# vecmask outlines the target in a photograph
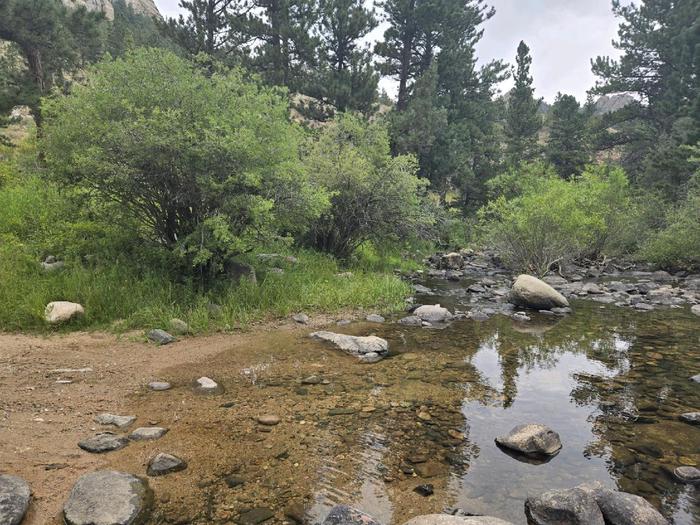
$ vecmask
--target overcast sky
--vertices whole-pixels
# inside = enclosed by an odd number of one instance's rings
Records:
[[[558,92],[573,94],[581,101],[585,100],[586,92],[596,82],[590,67],[590,59],[598,55],[617,55],[610,42],[616,37],[618,21],[612,16],[610,0],[490,0],[489,4],[496,8],[496,15],[486,23],[484,37],[478,47],[480,60],[502,59],[512,64],[519,41],[524,40],[531,49],[533,60],[532,73],[537,96],[551,102]],[[154,0],[162,14],[167,17],[178,15],[178,0]],[[391,93],[395,91],[392,81],[384,80],[381,85]],[[379,27],[373,34],[381,36],[383,29]],[[501,89],[506,90],[511,86],[507,82]]]

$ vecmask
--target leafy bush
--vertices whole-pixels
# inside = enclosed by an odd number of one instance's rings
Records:
[[[331,207],[312,224],[309,236],[311,243],[314,247],[346,260],[362,243],[371,240],[378,245],[407,238],[416,233],[422,227],[431,224],[432,220],[425,212],[422,202],[427,182],[416,175],[418,168],[415,158],[409,155],[391,156],[388,132],[385,125],[377,122],[367,123],[357,117],[346,114],[338,117],[333,123],[322,130],[318,139],[312,142],[306,157],[312,181],[328,191],[331,196]]]
[[[680,204],[670,209],[665,218],[665,226],[659,231],[651,235],[640,251],[641,257],[669,269],[679,269],[700,270],[700,178],[697,174],[692,181],[686,199]]]
[[[103,61],[91,70],[86,86],[76,86],[70,95],[44,101],[45,126],[42,146],[49,169],[58,183],[80,189],[85,199],[94,201],[96,216],[121,226],[135,238],[165,247],[189,268],[216,274],[231,257],[252,249],[260,240],[281,233],[296,232],[324,209],[328,201],[322,190],[311,186],[299,158],[300,130],[289,122],[287,102],[282,91],[245,80],[241,70],[224,71],[207,77],[189,63],[168,51],[141,48],[121,59]]]
[[[522,179],[513,178],[509,181],[517,183],[516,189],[504,179],[499,182],[509,188],[512,196],[499,195],[479,211],[479,216],[486,240],[499,249],[506,263],[515,269],[527,271],[540,275],[545,275],[554,264],[563,263],[585,256],[592,257],[613,249],[617,251],[625,249],[629,219],[633,209],[626,176],[621,169],[602,166],[589,166],[580,177],[567,181],[552,175],[547,171],[534,175],[525,170]]]

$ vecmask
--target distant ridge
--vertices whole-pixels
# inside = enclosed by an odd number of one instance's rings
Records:
[[[114,19],[114,13],[113,0],[62,0],[65,5],[78,7],[83,6],[87,7],[89,10],[102,11],[109,20]],[[125,0],[126,4],[131,6],[136,13],[159,18],[163,18],[160,13],[153,0]]]

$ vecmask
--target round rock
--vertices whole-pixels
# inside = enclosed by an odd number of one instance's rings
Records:
[[[171,388],[171,384],[167,382],[166,382],[155,381],[148,384],[149,389],[153,390],[154,391],[165,391],[170,389]]]
[[[160,476],[175,472],[181,471],[187,469],[187,463],[183,460],[173,455],[164,453],[159,453],[149,461],[147,472],[148,476]]]
[[[269,426],[274,426],[280,424],[280,417],[275,415],[267,414],[269,415],[262,415],[257,418],[257,422],[262,425]]]
[[[536,497],[527,497],[525,504],[525,512],[529,522],[533,525],[554,525],[564,523],[572,525],[605,525],[604,519],[592,492],[578,488],[548,491]]]
[[[562,447],[561,441],[559,435],[549,427],[539,424],[525,424],[514,427],[507,435],[497,437],[495,440],[498,445],[513,450],[522,454],[534,456],[550,456],[556,454]]]
[[[103,432],[97,434],[94,436],[81,441],[77,444],[80,448],[88,452],[95,453],[103,453],[118,450],[125,447],[129,441],[126,437],[117,435],[111,432]]]
[[[684,483],[695,484],[700,483],[700,469],[690,466],[681,466],[674,469],[673,473],[675,478],[680,481]]]
[[[31,498],[31,491],[29,485],[22,479],[18,477],[9,475],[0,475],[0,522],[4,525],[19,525],[22,521],[28,509]]]
[[[104,470],[90,473],[83,476],[76,482],[64,507],[64,518],[67,525],[134,525],[138,523],[143,523],[147,520],[151,505],[152,495],[147,482],[133,475],[121,472]]]
[[[423,321],[431,322],[446,322],[452,320],[453,316],[447,309],[442,307],[438,304],[434,305],[425,305],[421,306],[414,311],[414,315],[418,317]]]

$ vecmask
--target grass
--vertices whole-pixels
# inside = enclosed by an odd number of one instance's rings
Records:
[[[10,250],[0,250],[0,331],[51,331],[43,319],[43,310],[48,302],[59,300],[78,302],[85,307],[85,316],[61,329],[105,329],[119,332],[133,329],[162,327],[167,329],[170,319],[179,318],[187,322],[195,333],[244,328],[252,322],[284,317],[294,312],[319,313],[332,313],[353,309],[370,309],[385,312],[401,308],[410,289],[404,282],[390,274],[351,268],[352,276],[338,276],[343,270],[331,258],[311,252],[298,253],[298,264],[287,263],[283,274],[274,273],[263,263],[258,264],[258,283],[220,284],[216,290],[205,292],[190,284],[174,283],[154,270],[139,275],[127,266],[119,265],[91,268],[69,263],[64,269],[50,273],[43,272],[37,263],[13,255]],[[221,306],[212,310],[212,303]]]

